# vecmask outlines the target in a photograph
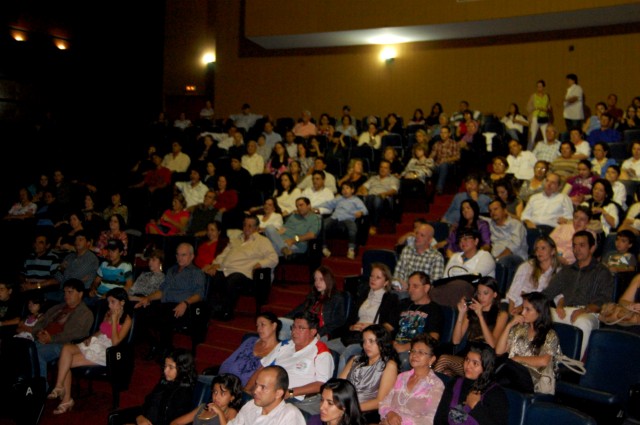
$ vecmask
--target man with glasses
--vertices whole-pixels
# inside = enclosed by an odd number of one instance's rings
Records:
[[[289,385],[289,378],[285,369],[280,366],[268,366],[258,371],[254,388],[252,392],[253,400],[244,404],[235,418],[230,421],[228,425],[254,425],[258,422],[263,425],[278,425],[282,424],[303,425],[306,423],[304,418],[300,411],[290,403],[285,403],[284,400],[286,398]]]
[[[283,367],[289,375],[289,389],[285,398],[287,402],[294,403],[302,412],[306,418],[319,413],[320,399],[320,387],[333,376],[334,364],[333,358],[329,349],[325,344],[319,340],[317,333],[319,319],[317,315],[308,311],[297,313],[294,317],[294,322],[291,328],[291,340],[284,340],[268,355],[262,358],[261,362],[263,366],[277,365]],[[264,369],[259,369],[249,381],[246,388],[251,389],[255,381],[257,383],[260,372]]]

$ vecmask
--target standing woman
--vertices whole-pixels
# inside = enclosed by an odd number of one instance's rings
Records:
[[[411,368],[410,370],[399,374],[391,391],[380,404],[379,412],[382,419],[381,425],[425,425],[434,423],[434,417],[444,391],[444,384],[431,368],[436,360],[435,350],[437,342],[426,334],[418,334],[412,339],[409,357]]]
[[[543,138],[546,143],[546,136],[545,134],[546,128],[550,121],[551,110],[551,104],[549,95],[545,92],[546,84],[544,80],[538,80],[536,84],[536,90],[531,96],[527,105],[527,109],[530,115],[529,141],[527,146],[527,150],[532,151],[534,146],[538,129],[540,129]]]
[[[378,412],[381,401],[385,399],[391,390],[398,375],[398,366],[397,353],[393,348],[390,334],[383,326],[374,324],[367,327],[363,332],[362,347],[363,351],[361,355],[352,357],[340,373],[339,377],[347,380],[353,384],[357,391],[358,402],[368,423],[380,423],[380,416]]]
[[[549,236],[544,235],[537,238],[534,245],[534,256],[529,260],[522,263],[518,268],[515,274],[506,296],[509,304],[509,314],[514,316],[522,312],[523,299],[522,294],[533,292],[542,292],[548,285],[551,279],[560,269],[560,264],[557,253],[556,245],[553,239]]]
[[[434,424],[448,424],[467,423],[481,425],[504,425],[508,424],[509,404],[504,390],[496,383],[494,371],[496,357],[494,349],[484,344],[474,344],[470,349],[464,360],[464,377],[453,379],[447,383],[434,419]]]
[[[106,366],[106,349],[112,346],[116,346],[126,338],[131,328],[132,322],[132,314],[127,293],[124,288],[115,288],[108,291],[105,297],[108,303],[109,308],[99,329],[95,334],[78,344],[65,344],[62,349],[58,363],[58,371],[57,380],[54,388],[46,398],[53,399],[60,398],[61,402],[53,412],[56,415],[68,412],[74,407],[74,401],[71,397],[71,369],[76,367],[97,365]]]
[[[508,360],[500,370],[499,381],[503,386],[508,386],[521,392],[530,393],[555,394],[556,357],[561,354],[558,336],[552,328],[551,303],[541,292],[523,294],[523,305],[522,312],[514,317],[509,323],[500,337],[496,346],[496,354],[501,355],[508,352]],[[529,373],[517,373],[518,368],[522,372]]]

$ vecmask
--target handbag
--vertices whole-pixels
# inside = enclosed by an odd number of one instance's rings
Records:
[[[599,315],[599,320],[606,325],[635,326],[640,325],[640,312],[637,312],[623,305],[612,302],[602,304],[602,306]]]

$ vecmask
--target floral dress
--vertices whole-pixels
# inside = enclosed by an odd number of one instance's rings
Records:
[[[433,371],[415,385],[411,391],[406,388],[409,380],[414,374],[413,369],[399,374],[393,388],[384,400],[380,402],[379,412],[382,419],[384,418],[392,411],[396,413],[402,417],[402,425],[424,425],[433,424],[434,417],[444,390],[444,384],[436,375]]]

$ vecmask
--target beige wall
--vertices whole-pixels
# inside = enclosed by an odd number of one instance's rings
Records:
[[[622,108],[640,92],[637,82],[640,75],[640,63],[637,59],[640,33],[591,37],[572,38],[552,41],[534,41],[512,44],[502,39],[498,45],[491,45],[491,40],[486,40],[478,47],[441,43],[417,43],[398,45],[398,58],[389,66],[378,59],[379,48],[373,46],[288,52],[262,52],[258,48],[259,55],[241,57],[238,37],[239,29],[240,1],[217,1],[215,33],[217,48],[215,109],[219,118],[238,111],[242,103],[251,102],[254,112],[271,114],[275,118],[282,116],[298,116],[302,109],[310,109],[316,118],[322,112],[338,114],[343,104],[349,104],[357,118],[369,114],[384,115],[392,111],[408,118],[417,106],[429,111],[432,102],[441,101],[447,113],[455,110],[461,98],[468,100],[473,108],[502,115],[510,102],[517,102],[523,110],[538,78],[545,78],[557,115],[561,117],[561,102],[566,86],[564,76],[570,72],[576,73],[585,91],[587,104],[591,106],[611,92],[618,93]],[[184,58],[172,61],[173,66],[186,62]],[[277,11],[280,1],[268,9]],[[248,0],[248,8],[259,0]],[[613,5],[619,2],[599,2]]]

